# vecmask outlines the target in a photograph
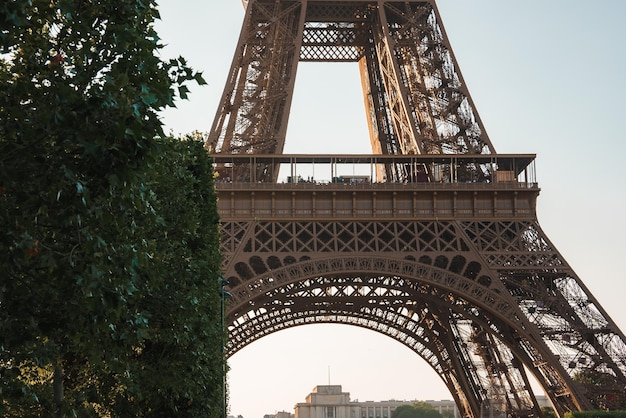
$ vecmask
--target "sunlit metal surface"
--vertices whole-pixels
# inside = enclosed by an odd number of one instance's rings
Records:
[[[447,385],[463,416],[478,418],[487,406],[517,418],[542,415],[527,373],[532,373],[550,398],[558,414],[581,409],[626,409],[626,337],[551,243],[537,222],[535,207],[539,191],[534,168],[534,155],[497,155],[475,109],[451,50],[434,1],[315,1],[249,0],[238,46],[207,145],[215,160],[222,237],[223,273],[230,283],[226,320],[229,330],[228,355],[273,332],[308,323],[342,323],[368,328],[397,340],[425,359]],[[359,62],[373,155],[283,155],[283,149],[297,66],[300,61]],[[345,175],[344,166],[357,167],[358,174]]]

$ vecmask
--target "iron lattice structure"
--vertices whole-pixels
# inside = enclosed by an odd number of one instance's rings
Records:
[[[539,189],[533,174],[534,155],[497,155],[487,135],[459,71],[434,1],[319,1],[249,0],[237,49],[207,145],[214,156],[219,179],[217,186],[221,221],[223,269],[232,297],[225,312],[229,331],[228,356],[260,338],[289,327],[315,323],[342,323],[368,328],[398,340],[426,360],[447,385],[463,416],[477,418],[486,412],[520,416],[542,416],[528,373],[539,382],[560,416],[567,411],[596,409],[626,409],[626,338],[542,231],[534,209]],[[300,61],[357,62],[360,69],[373,155],[283,155],[283,150],[297,66]],[[329,168],[328,181],[299,181],[298,172],[304,165]],[[366,166],[368,176],[340,176],[340,166],[348,164]],[[285,170],[290,174],[284,184],[279,181]]]

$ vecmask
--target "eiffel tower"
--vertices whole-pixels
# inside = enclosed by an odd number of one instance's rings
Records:
[[[311,323],[342,323],[374,330],[407,346],[426,361],[446,384],[463,417],[502,416],[542,416],[531,381],[531,374],[546,392],[559,416],[569,411],[599,409],[626,409],[626,337],[542,231],[535,210],[539,190],[534,171],[534,155],[498,154],[484,128],[452,52],[435,1],[293,0],[244,0],[245,16],[236,51],[207,144],[215,159],[222,236],[223,272],[231,297],[226,312],[229,338],[226,349],[229,356],[263,336],[288,328]],[[360,71],[372,153],[365,155],[291,155],[283,153],[298,62],[357,62]]]

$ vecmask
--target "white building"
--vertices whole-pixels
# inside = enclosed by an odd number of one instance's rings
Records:
[[[295,404],[295,418],[390,418],[393,410],[399,406],[416,403],[416,400],[406,401],[407,400],[369,401],[362,402],[350,400],[350,393],[342,391],[341,385],[318,385],[313,390],[306,398],[306,402]],[[458,418],[459,414],[454,401],[449,400],[437,401],[430,400],[424,401],[437,409],[441,413],[450,412],[453,417]]]
[[[342,385],[317,385],[306,398],[306,402],[295,404],[295,415],[278,417],[265,416],[264,418],[390,418],[392,413],[398,406],[415,404],[417,402],[424,402],[434,407],[438,412],[447,417],[461,418],[454,400],[426,400],[422,401],[412,400],[364,401],[366,402],[350,401],[350,392],[342,392]],[[550,401],[544,396],[537,396],[537,400],[540,407],[551,407]]]

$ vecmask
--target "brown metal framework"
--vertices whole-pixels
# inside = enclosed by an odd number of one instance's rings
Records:
[[[456,153],[490,153],[494,150],[471,101],[469,94],[460,74],[434,4],[430,2],[384,1],[270,1],[256,0],[248,3],[240,37],[224,91],[209,137],[209,147],[213,152],[245,154],[280,154],[283,150],[298,61],[359,62],[372,148],[375,154],[392,155]],[[388,179],[400,180],[407,175],[399,167],[386,167]],[[263,178],[262,170],[257,177]]]
[[[548,239],[536,220],[535,205],[539,192],[534,173],[534,155],[496,155],[474,107],[451,50],[434,1],[318,1],[250,0],[230,73],[207,145],[215,157],[222,239],[223,269],[232,297],[225,313],[229,331],[228,356],[268,334],[290,327],[312,323],[343,323],[375,330],[406,345],[430,364],[448,387],[463,416],[478,418],[487,408],[514,416],[541,416],[528,372],[540,383],[560,416],[567,411],[601,408],[626,410],[626,338]],[[359,62],[373,155],[282,155],[298,61],[354,61]],[[308,170],[327,171],[326,180],[303,179],[298,173]],[[340,176],[343,165],[366,167],[365,175]]]

